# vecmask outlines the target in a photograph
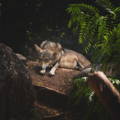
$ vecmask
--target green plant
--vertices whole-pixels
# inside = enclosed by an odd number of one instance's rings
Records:
[[[112,29],[112,31],[111,31],[105,36],[104,37],[103,41],[100,45],[99,43],[100,50],[99,48],[98,53],[102,55],[104,59],[103,63],[104,61],[105,65],[107,62],[111,63],[118,64],[120,60],[120,55],[119,57],[120,53],[120,24],[117,25],[117,26]],[[97,57],[98,59],[98,56]]]
[[[71,94],[71,101],[72,101],[71,103],[79,106],[83,108],[83,109],[85,108],[87,109],[82,111],[85,111],[81,114],[83,114],[82,118],[83,116],[82,120],[91,120],[95,119],[102,120],[110,120],[110,118],[109,114],[105,110],[103,106],[99,101],[94,92],[94,91],[91,90],[87,84],[87,79],[86,77],[82,77],[80,78],[74,79],[73,82],[73,90]],[[120,81],[116,80],[114,83],[115,87],[117,85],[120,85]],[[114,79],[112,77],[111,81],[113,81],[116,79],[112,80]]]
[[[97,3],[103,5],[104,5],[104,7],[107,12],[104,16],[102,15],[101,14],[99,9],[98,8],[91,5],[83,4],[70,4],[68,8],[67,7],[67,11],[70,15],[71,16],[68,24],[68,27],[73,29],[73,32],[77,32],[79,40],[78,38],[79,43],[83,46],[83,52],[90,55],[88,56],[91,56],[91,61],[93,61],[93,63],[105,63],[109,61],[110,62],[118,62],[120,57],[118,56],[119,54],[120,38],[119,28],[120,24],[119,26],[120,19],[119,21],[120,15],[120,7],[114,8],[110,2],[109,0],[97,0]],[[116,61],[112,61],[111,56],[115,55],[116,53],[118,58],[117,57]]]
[[[114,71],[116,70],[117,72],[118,68],[115,66],[118,66],[120,61],[120,7],[114,7],[109,0],[96,0],[97,4],[102,5],[105,11],[105,14],[101,14],[101,13],[100,9],[95,6],[90,5],[86,4],[70,4],[68,8],[67,7],[67,11],[70,15],[70,19],[68,23],[68,27],[73,30],[73,32],[77,33],[78,38],[78,42],[80,43],[83,48],[83,53],[88,54],[88,56],[90,56],[92,62],[96,64],[102,64],[104,69],[114,67],[115,65]],[[86,99],[85,100],[88,106],[88,110],[86,114],[85,120],[90,120],[91,117],[95,115],[100,116],[100,120],[105,120],[109,119],[107,112],[104,116],[101,114],[105,113],[104,109],[103,108],[96,97],[93,91],[87,86],[86,79],[82,78],[78,78],[73,81],[74,88],[72,92],[72,99],[75,104],[79,104],[82,99]],[[110,79],[114,86],[119,90],[120,90],[120,81],[118,78],[110,77]],[[110,67],[107,66],[109,65]]]
[[[71,93],[71,99],[72,97],[71,101],[72,100],[74,104],[79,104],[81,100],[81,99],[85,98],[88,103],[92,101],[92,96],[93,98],[94,92],[87,86],[87,82],[86,79],[88,78],[84,77],[80,77],[82,78],[77,78],[73,80],[73,91]]]
[[[120,80],[119,79],[110,77],[109,79],[116,88],[120,91]]]
[[[72,5],[71,4],[67,10],[67,11],[71,16],[70,21],[69,19],[68,27],[73,29],[73,32],[78,32],[79,43],[83,44],[83,46],[86,46],[84,50],[85,50],[86,54],[88,50],[91,46],[94,41],[96,41],[96,37],[95,35],[97,27],[94,23],[95,23],[96,20],[99,16],[98,12],[96,8],[89,5],[83,4],[73,4]],[[93,16],[95,17],[92,17]]]

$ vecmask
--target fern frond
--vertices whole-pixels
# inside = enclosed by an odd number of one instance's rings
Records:
[[[96,0],[96,3],[107,8],[108,8],[112,9],[113,7],[112,2],[111,4],[110,0]]]
[[[118,7],[113,10],[116,14],[120,14],[120,7]]]
[[[70,4],[68,8],[67,7],[67,12],[74,15],[77,14],[79,15],[80,13],[88,15],[92,15],[90,16],[95,15],[99,13],[98,9],[90,5],[84,4]]]
[[[89,53],[92,57],[92,61],[94,62],[94,61],[98,63],[99,62],[103,63],[103,61],[105,62],[109,60],[112,56],[112,54],[116,54],[114,53],[120,54],[120,52],[118,51],[120,48],[120,28],[119,30],[120,25],[117,24],[120,23],[120,7],[116,8],[112,8],[114,7],[109,2],[109,0],[100,0],[101,3],[105,5],[106,9],[110,10],[109,11],[107,15],[103,16],[100,15],[98,9],[90,5],[84,4],[70,4],[68,9],[67,10],[68,13],[70,14],[71,18],[70,18],[68,26],[74,30],[74,32],[78,32],[79,34],[79,43],[83,45],[81,46],[84,46],[83,50],[85,53]],[[117,55],[114,55],[114,59],[116,56]]]

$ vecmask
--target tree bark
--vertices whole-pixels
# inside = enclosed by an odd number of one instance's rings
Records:
[[[109,80],[104,73],[99,71],[100,72],[96,72],[88,77],[88,85],[93,89],[100,100],[107,110],[111,113],[113,120],[119,120],[120,118],[119,119],[120,113],[120,94],[119,92],[113,85]]]

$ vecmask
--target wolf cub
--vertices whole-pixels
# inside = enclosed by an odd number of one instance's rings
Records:
[[[88,66],[90,66],[90,61],[81,54],[72,50],[65,49],[60,45],[62,44],[54,42],[50,41],[46,41],[48,40],[44,41],[39,45],[35,44],[34,47],[35,45],[35,50],[36,50],[39,56],[39,61],[40,65],[42,68],[43,69],[39,72],[42,74],[45,74],[46,73],[46,69],[49,67],[51,67],[49,74],[51,75],[55,75],[55,72],[58,67],[71,69],[75,69],[80,70]]]

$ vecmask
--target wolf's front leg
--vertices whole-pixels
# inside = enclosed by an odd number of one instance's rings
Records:
[[[43,76],[46,72],[45,68],[44,70],[43,68],[40,72],[40,74],[43,74]]]
[[[46,72],[46,68],[49,66],[47,64],[43,64],[42,66],[42,70],[40,70],[40,74],[43,74],[43,76]]]
[[[59,65],[59,63],[56,63],[52,68],[49,73],[50,75],[54,76],[55,74],[55,72]]]

